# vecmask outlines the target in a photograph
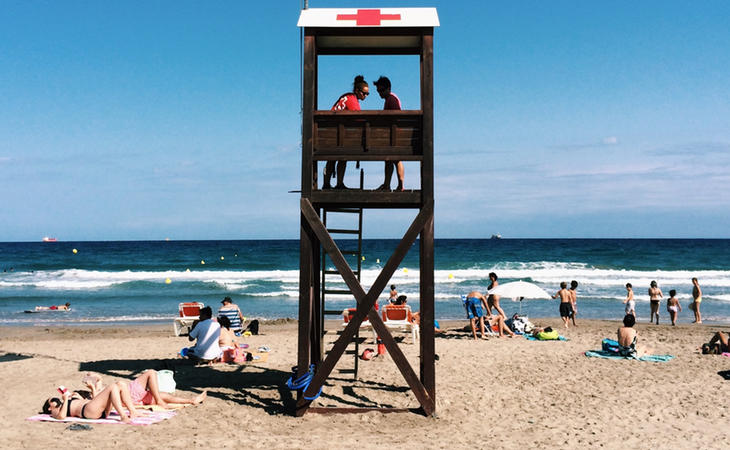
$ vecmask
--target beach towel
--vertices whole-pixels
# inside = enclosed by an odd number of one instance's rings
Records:
[[[591,357],[595,357],[607,359],[633,359],[646,362],[668,362],[675,357],[671,355],[647,355],[640,357],[630,357],[632,356],[625,357],[613,352],[601,350],[594,350],[592,351],[586,351],[584,356]]]
[[[525,337],[527,340],[534,341],[544,341],[546,342],[551,340],[538,339],[537,337],[533,336],[530,334],[526,334]],[[554,342],[555,340],[562,341],[568,341],[569,339],[561,335],[559,335],[557,339],[552,339]]]
[[[86,419],[75,417],[69,417],[60,420],[52,417],[48,414],[39,414],[28,418],[25,420],[34,421],[61,422],[95,423],[93,424],[115,424],[117,425],[124,424],[116,412],[111,412],[108,418],[104,419]],[[138,411],[139,416],[126,425],[149,425],[169,419],[176,415],[176,411]]]

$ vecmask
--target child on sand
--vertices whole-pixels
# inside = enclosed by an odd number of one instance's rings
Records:
[[[678,311],[681,311],[681,306],[676,296],[676,290],[673,289],[669,291],[670,297],[667,304],[667,309],[669,313],[672,324],[674,327],[676,324],[676,320],[678,315]]]
[[[625,311],[625,315],[633,315],[636,319],[635,308],[635,303],[634,296],[631,283],[626,283],[627,296],[623,303],[626,304]]]

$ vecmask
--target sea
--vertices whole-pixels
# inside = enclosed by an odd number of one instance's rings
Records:
[[[295,240],[205,240],[199,241],[41,242],[0,243],[0,325],[35,326],[161,323],[172,324],[180,302],[199,301],[217,310],[223,297],[230,296],[248,318],[269,319],[298,317],[299,242]],[[691,277],[697,277],[703,292],[702,312],[704,323],[730,323],[730,240],[659,239],[436,239],[435,244],[435,313],[437,319],[466,319],[461,296],[473,290],[486,291],[490,272],[497,273],[500,283],[521,280],[534,283],[553,295],[562,281],[578,280],[578,318],[619,320],[624,316],[625,283],[633,283],[637,304],[638,321],[649,321],[648,286],[655,279],[667,299],[673,288],[683,308],[678,320],[689,324],[694,318],[687,306],[691,300]],[[363,240],[361,264],[361,282],[367,292],[398,243],[398,239]],[[416,311],[419,307],[419,250],[417,241],[388,284],[394,284]],[[508,315],[519,312],[531,318],[558,317],[558,300],[502,299],[501,305]],[[354,307],[355,303],[351,295],[328,296],[327,309]],[[59,305],[70,302],[71,311],[28,313],[38,306]],[[344,288],[342,281],[328,274],[327,286]],[[661,302],[661,321],[668,323],[665,301]],[[356,242],[337,241],[341,248],[352,248]],[[380,295],[380,304],[387,302],[389,287]]]

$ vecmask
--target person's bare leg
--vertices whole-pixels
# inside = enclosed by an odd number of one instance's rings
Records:
[[[702,321],[700,309],[700,304],[695,302],[696,307],[695,308],[695,312],[697,320],[697,323],[702,323]]]
[[[135,419],[138,415],[131,394],[129,390],[129,382],[119,381],[116,383],[119,389],[119,393],[120,399],[123,405],[126,406],[129,411],[130,418]]]
[[[150,392],[153,397],[156,404],[162,407],[166,407],[166,403],[164,399],[160,395],[157,372],[151,369],[144,372],[143,374],[136,378],[136,381],[148,391]]]
[[[569,327],[569,317],[567,317],[561,316],[562,319],[564,323],[564,326],[567,330]]]
[[[398,161],[396,165],[397,169],[398,183],[398,185],[396,189],[398,191],[403,191],[404,189],[404,166],[402,161]]]
[[[479,319],[480,325],[481,338],[484,339],[486,339],[485,332],[485,323],[484,318],[482,315]]]
[[[506,332],[510,338],[515,336],[515,335],[511,330],[506,324],[506,323],[504,319],[505,318],[499,317],[499,323],[501,332]]]
[[[87,417],[99,418],[103,410],[108,417],[112,407],[118,412],[122,421],[126,423],[132,421],[126,413],[124,409],[120,395],[120,389],[118,383],[113,383],[105,389],[96,397],[86,404],[84,412]]]
[[[324,174],[323,189],[331,188],[331,179],[335,169],[336,161],[327,161],[324,170]]]
[[[344,178],[346,170],[347,162],[348,161],[337,161],[336,167],[337,177],[337,183],[335,187],[338,188],[343,188],[345,187],[344,182]]]
[[[470,318],[470,324],[474,340],[477,340],[476,329],[476,318]],[[482,329],[482,333],[483,335],[483,331]]]
[[[377,189],[381,190],[385,190],[389,191],[390,189],[391,181],[394,168],[394,163],[390,161],[385,161],[384,172],[384,181],[382,185]]]
[[[197,405],[202,403],[206,399],[207,395],[207,391],[203,391],[202,393],[192,398],[188,398],[178,397],[168,393],[160,392],[160,395],[163,400],[168,403],[179,404],[190,404]]]
[[[501,308],[499,302],[499,297],[498,299],[495,295],[493,302],[493,306],[497,311],[500,317],[505,318],[506,316],[504,312]]]

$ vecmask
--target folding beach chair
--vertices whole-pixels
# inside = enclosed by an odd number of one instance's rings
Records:
[[[377,334],[367,318],[360,324],[360,331],[371,331],[373,336],[373,343],[377,343]],[[342,311],[343,319],[342,328],[346,327],[347,325],[353,317],[356,310],[356,308],[349,308]]]
[[[175,318],[173,323],[175,336],[180,336],[185,329],[188,334],[191,330],[194,322],[199,319],[200,309],[204,307],[204,304],[200,302],[184,302],[179,304],[179,317]]]
[[[414,323],[411,309],[409,305],[387,305],[383,307],[382,315],[383,321],[387,328],[394,330],[400,330],[411,333],[414,345],[420,334],[420,330],[418,324]]]

